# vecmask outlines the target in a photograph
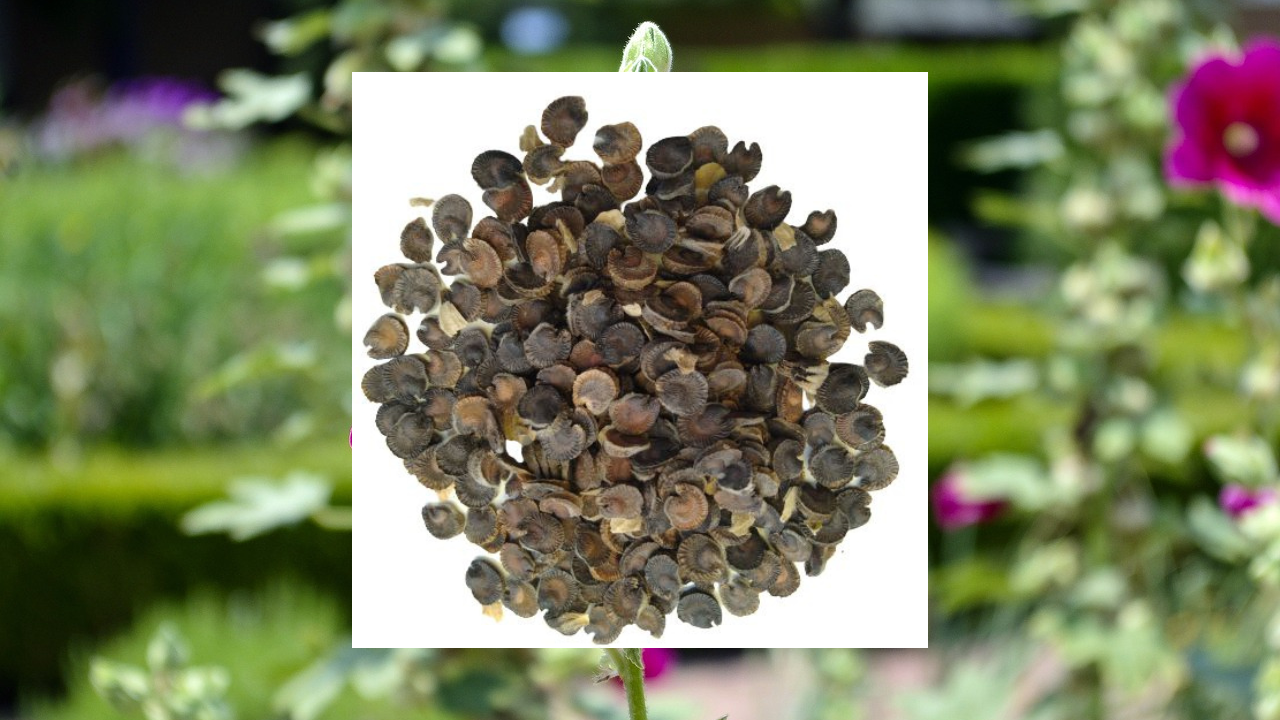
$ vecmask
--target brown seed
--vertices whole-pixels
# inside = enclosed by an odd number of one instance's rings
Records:
[[[866,356],[864,361],[867,373],[876,384],[882,387],[886,387],[898,384],[908,375],[908,361],[904,352],[895,345],[881,341],[872,341],[869,345],[870,352]]]
[[[678,175],[691,165],[693,157],[693,146],[688,137],[669,137],[658,141],[649,147],[646,157],[646,163],[655,178],[670,178]]]
[[[602,126],[598,129],[593,142],[593,149],[605,165],[628,163],[634,161],[642,147],[642,137],[635,125],[629,122],[624,122],[618,124]]]
[[[401,252],[410,260],[416,263],[431,262],[433,251],[433,237],[423,218],[417,218],[406,225],[401,235]]]
[[[643,497],[641,493],[636,487],[629,485],[616,485],[603,490],[597,500],[602,516],[607,519],[631,519],[639,517],[643,511]]]
[[[441,241],[445,243],[461,240],[468,236],[471,228],[472,210],[469,202],[464,198],[454,193],[441,198],[434,203],[432,215],[432,224]]]
[[[682,621],[699,628],[708,629],[720,624],[722,617],[720,605],[713,596],[701,591],[688,591],[681,596],[677,609],[677,615]]]
[[[476,558],[467,569],[466,576],[466,583],[476,600],[483,605],[487,605],[500,601],[505,589],[503,576],[500,568],[488,558]]]
[[[839,302],[852,268],[843,253],[821,249],[835,234],[835,212],[811,212],[802,226],[786,224],[792,196],[774,185],[752,193],[747,186],[761,170],[760,146],[730,140],[713,125],[647,147],[648,185],[638,159],[643,146],[638,128],[626,122],[600,127],[592,141],[601,163],[564,158],[588,118],[584,99],[572,95],[552,101],[541,117],[548,143],[529,125],[519,139],[523,161],[500,149],[479,154],[470,169],[492,214],[473,226],[471,205],[457,194],[415,204],[433,212],[404,226],[400,250],[409,261],[385,265],[373,275],[382,301],[397,312],[378,319],[365,335],[371,357],[388,360],[365,371],[360,388],[379,407],[375,427],[420,484],[455,498],[422,507],[423,523],[434,537],[462,535],[502,561],[476,560],[466,583],[480,601],[528,618],[543,610],[548,626],[569,635],[585,628],[597,643],[612,643],[631,622],[659,637],[669,613],[702,628],[719,624],[724,610],[739,616],[756,613],[761,592],[784,596],[797,590],[801,573],[820,574],[847,533],[870,520],[869,492],[888,486],[898,474],[898,460],[884,444],[883,417],[864,401],[871,384],[894,385],[907,375],[907,357],[892,343],[871,342],[864,366],[830,362],[854,330],[880,329],[884,315],[879,295],[866,288]],[[423,312],[416,334],[429,350],[411,355],[406,313]],[[535,208],[530,180],[561,196]],[[435,234],[442,244],[432,263]]]
[[[368,350],[368,356],[377,359],[387,359],[404,354],[408,346],[409,339],[408,326],[400,316],[388,313],[380,317],[370,328],[364,336],[364,343]]]
[[[672,495],[666,498],[663,505],[664,511],[673,528],[682,531],[689,531],[698,528],[704,521],[708,515],[709,505],[707,497],[701,488],[685,483],[677,484]]]
[[[852,326],[860,333],[865,332],[868,325],[879,330],[883,324],[883,303],[880,297],[872,290],[862,289],[853,294],[846,302],[845,309]]]
[[[709,536],[700,534],[686,536],[681,542],[677,554],[677,559],[680,569],[681,578],[688,582],[703,583],[717,582],[725,576],[727,569],[723,548]]]
[[[547,106],[542,115],[541,128],[544,135],[553,143],[562,147],[567,147],[572,145],[577,135],[586,124],[588,117],[584,99],[578,96],[566,96],[555,100]]]
[[[422,516],[424,524],[431,535],[439,539],[447,539],[457,536],[462,532],[465,521],[465,515],[454,506],[448,503],[427,503],[422,509]]]

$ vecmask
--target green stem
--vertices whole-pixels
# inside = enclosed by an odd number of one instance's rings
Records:
[[[609,648],[604,651],[614,665],[623,683],[627,699],[630,720],[647,720],[647,712],[644,691],[644,674],[642,657],[640,649],[627,649],[621,650]]]

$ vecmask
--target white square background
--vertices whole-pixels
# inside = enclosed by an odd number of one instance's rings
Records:
[[[927,647],[927,262],[927,73],[725,74],[662,73],[452,74],[356,73],[354,78],[353,201],[353,645],[363,647],[592,647],[590,635],[565,637],[545,625],[540,615],[524,620],[507,611],[501,623],[485,617],[463,582],[466,567],[482,551],[460,536],[444,542],[428,535],[419,511],[436,493],[421,487],[388,450],[374,423],[377,406],[364,399],[359,380],[372,364],[361,342],[366,326],[385,311],[372,278],[379,266],[400,261],[399,235],[406,223],[425,212],[408,204],[409,198],[461,194],[472,203],[476,220],[489,214],[469,173],[473,158],[482,151],[499,148],[521,157],[517,140],[525,125],[537,126],[546,103],[562,95],[584,96],[590,119],[565,158],[598,161],[590,146],[598,126],[630,120],[639,128],[645,143],[717,124],[731,140],[760,143],[764,164],[751,189],[776,184],[792,192],[791,224],[802,225],[811,210],[834,209],[839,223],[835,239],[822,249],[839,248],[851,259],[851,284],[838,299],[869,286],[885,300],[885,328],[854,335],[833,360],[861,364],[869,340],[884,339],[901,346],[913,363],[906,381],[888,390],[873,386],[866,400],[883,411],[888,443],[901,461],[901,474],[889,488],[873,493],[871,522],[849,534],[818,578],[803,577],[799,590],[786,599],[763,595],[758,613],[743,619],[726,614],[721,626],[705,630],[684,624],[671,614],[661,640],[630,625],[616,645],[662,647]],[[536,205],[556,199],[543,187],[533,186]],[[410,352],[424,350],[415,337]],[[415,331],[420,315],[408,320]]]

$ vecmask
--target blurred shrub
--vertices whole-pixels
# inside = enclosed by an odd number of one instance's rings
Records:
[[[246,718],[271,716],[271,699],[276,688],[343,637],[348,622],[333,600],[296,584],[278,584],[262,592],[241,591],[227,595],[210,592],[198,593],[180,604],[164,603],[149,610],[126,633],[102,645],[96,652],[111,658],[139,661],[145,656],[149,640],[161,625],[169,625],[186,640],[192,664],[231,667],[236,670],[226,698]],[[67,676],[72,682],[64,699],[56,703],[38,702],[31,705],[29,715],[37,720],[58,720],[76,718],[127,718],[102,701],[89,684],[88,653],[82,648],[70,663]]]
[[[264,229],[274,215],[305,200],[311,164],[307,146],[281,142],[261,147],[230,172],[193,177],[119,153],[65,166],[29,166],[11,178],[0,195],[0,352],[6,359],[0,369],[0,440],[32,447],[74,438],[100,439],[135,445],[254,436],[278,425],[288,408],[304,400],[291,380],[204,398],[195,389],[238,349],[270,339],[291,339],[295,357],[281,355],[275,362],[296,362],[318,351],[306,341],[326,344],[333,337],[332,308],[342,290],[334,283],[312,287],[307,295],[284,304],[262,281],[264,272],[305,274],[308,268],[280,267],[277,257],[293,250]],[[307,244],[306,235],[290,242]]]
[[[143,457],[117,452],[90,452],[89,471],[58,472],[27,458],[3,458],[9,477],[0,485],[0,572],[0,605],[11,620],[0,635],[0,697],[55,690],[69,648],[118,631],[141,609],[163,599],[181,596],[198,588],[251,588],[284,577],[301,578],[344,604],[350,593],[350,537],[305,524],[239,544],[220,536],[188,537],[179,530],[177,518],[184,509],[222,493],[227,475],[248,466],[271,474],[295,467],[340,478],[334,500],[350,501],[348,452],[333,442],[285,453],[266,448],[159,452]],[[78,680],[85,676],[78,671],[65,677]]]

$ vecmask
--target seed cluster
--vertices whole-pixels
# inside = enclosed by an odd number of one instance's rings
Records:
[[[837,231],[834,212],[812,212],[801,226],[786,224],[792,195],[776,186],[749,191],[763,159],[758,145],[734,144],[713,125],[651,143],[644,155],[648,184],[640,167],[641,134],[629,121],[598,128],[592,146],[601,163],[564,157],[588,119],[582,97],[562,97],[546,107],[539,130],[530,125],[519,139],[524,160],[497,149],[480,153],[471,171],[492,214],[474,223],[470,203],[455,194],[431,202],[431,223],[419,218],[405,227],[400,248],[408,261],[379,268],[374,278],[385,304],[394,310],[375,321],[363,340],[378,363],[361,380],[366,398],[380,404],[376,425],[409,472],[440,496],[421,510],[426,529],[438,539],[461,535],[493,555],[477,558],[466,571],[466,585],[489,613],[504,607],[524,618],[544,611],[546,624],[568,635],[584,628],[599,643],[612,643],[629,623],[661,636],[668,614],[703,629],[721,623],[722,609],[740,617],[755,612],[762,592],[785,597],[798,589],[801,571],[817,576],[847,533],[870,520],[870,494],[895,480],[899,464],[884,440],[882,414],[863,400],[871,385],[892,386],[907,376],[907,357],[890,342],[871,341],[863,365],[827,362],[850,335],[883,325],[882,300],[869,288],[838,301],[849,282],[850,264],[839,250],[821,248]],[[530,182],[547,186],[562,199],[534,208]],[[415,331],[427,351],[408,354],[411,313],[425,315]],[[456,277],[446,288],[439,274]]]

